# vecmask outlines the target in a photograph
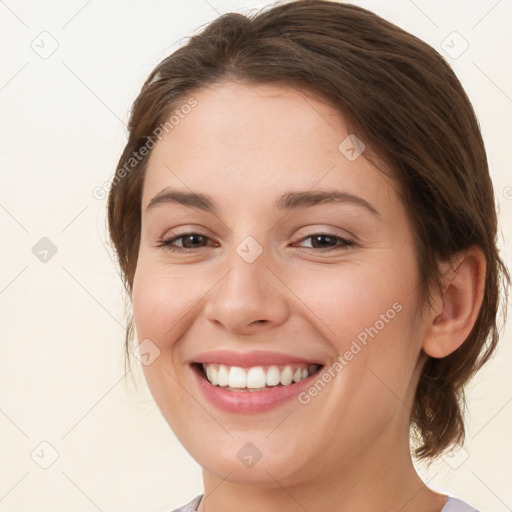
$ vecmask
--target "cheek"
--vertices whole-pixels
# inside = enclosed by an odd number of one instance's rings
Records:
[[[418,277],[414,255],[405,250],[402,254],[381,252],[378,257],[372,256],[372,262],[360,260],[357,264],[348,262],[344,265],[319,267],[313,272],[301,272],[300,277],[296,277],[293,289],[300,290],[297,294],[306,306],[302,308],[303,313],[309,311],[310,320],[342,358],[342,364],[351,366],[352,379],[347,380],[344,385],[350,387],[359,386],[361,380],[371,378],[369,370],[386,380],[391,388],[402,394],[411,375],[420,349],[419,339],[414,339],[415,310],[418,299]]]
[[[416,299],[414,291],[416,279],[414,262],[406,258],[393,262],[390,257],[386,262],[383,253],[381,258],[375,258],[371,261],[354,263],[350,262],[337,266],[331,265],[288,274],[286,279],[304,306],[303,311],[309,309],[315,324],[321,327],[324,334],[338,349],[342,349],[347,341],[359,337],[364,340],[365,334],[369,336],[367,329],[374,333],[373,326],[379,331],[387,330],[390,325],[401,323],[406,315],[401,311],[411,309]]]
[[[197,274],[193,277],[186,271],[180,268],[174,272],[170,272],[163,263],[157,262],[139,262],[134,278],[132,299],[135,325],[139,339],[149,338],[158,345],[161,350],[165,350],[190,327],[190,323],[193,319],[195,308],[199,306],[206,292],[204,282]]]

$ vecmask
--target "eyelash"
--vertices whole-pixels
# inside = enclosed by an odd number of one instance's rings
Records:
[[[198,249],[202,249],[206,247],[190,248],[183,248],[171,245],[174,241],[193,235],[197,235],[212,240],[207,236],[197,232],[188,232],[177,236],[165,239],[159,239],[157,245],[158,247],[162,247],[166,250],[178,253],[189,253]],[[307,239],[319,236],[327,236],[341,242],[341,246],[337,247],[321,248],[320,249],[312,247],[304,248],[307,249],[312,249],[321,252],[327,252],[335,250],[346,250],[356,245],[353,241],[343,238],[333,233],[323,232],[314,233],[300,239],[299,242],[302,242]]]

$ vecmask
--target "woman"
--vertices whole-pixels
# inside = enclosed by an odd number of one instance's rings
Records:
[[[127,328],[126,349],[136,330],[140,357],[150,391],[172,430],[203,469],[204,492],[179,511],[267,511],[324,510],[446,512],[475,510],[470,505],[427,488],[412,465],[410,442],[418,459],[432,460],[464,439],[462,404],[465,383],[492,355],[498,340],[496,320],[500,299],[506,295],[509,276],[496,247],[497,219],[484,146],[473,109],[453,71],[433,48],[367,10],[352,5],[314,0],[298,0],[249,16],[224,14],[153,69],[134,104],[129,126],[130,133],[108,199],[109,230],[133,306],[134,320]]]

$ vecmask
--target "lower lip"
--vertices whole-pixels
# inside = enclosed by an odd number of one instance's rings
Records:
[[[296,383],[285,386],[278,386],[267,388],[261,391],[231,391],[221,387],[213,385],[200,374],[200,370],[196,368],[191,368],[198,382],[198,384],[205,396],[213,405],[222,410],[227,412],[248,413],[256,413],[266,411],[276,407],[298,396],[303,390],[311,385],[312,380],[317,379],[321,370],[310,376]]]

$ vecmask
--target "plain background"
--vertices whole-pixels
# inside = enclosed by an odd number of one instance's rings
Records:
[[[93,197],[93,190],[110,181],[126,139],[126,124],[131,104],[152,67],[205,24],[227,11],[243,12],[270,4],[264,1],[234,0],[144,1],[125,0],[28,2],[0,0],[0,160],[1,164],[0,215],[2,259],[0,270],[1,381],[0,392],[0,511],[128,511],[161,512],[183,505],[202,491],[201,469],[182,448],[155,405],[140,371],[135,371],[139,389],[123,378],[124,308],[122,285],[109,247],[105,219],[106,200]],[[508,264],[512,237],[512,154],[511,135],[512,107],[511,36],[512,1],[368,0],[356,2],[424,39],[446,57],[463,84],[477,112],[486,145],[502,223],[504,256]],[[432,488],[460,497],[484,512],[512,511],[512,449],[510,431],[512,421],[511,332],[510,321],[497,355],[468,388],[468,437],[464,449],[427,467],[419,466],[420,473]]]

